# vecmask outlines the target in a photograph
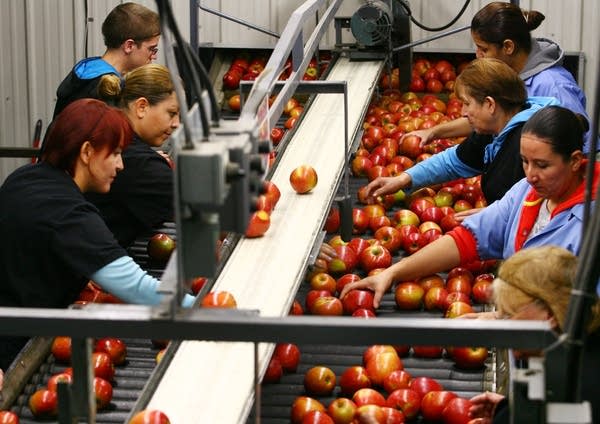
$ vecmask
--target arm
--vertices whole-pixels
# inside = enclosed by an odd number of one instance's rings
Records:
[[[429,129],[412,131],[404,135],[400,140],[410,135],[416,135],[420,137],[422,141],[421,144],[423,145],[432,140],[442,138],[447,138],[468,136],[473,131],[467,119],[462,117],[451,121],[437,125]]]
[[[444,271],[452,268],[456,266],[460,263],[460,256],[458,248],[453,238],[449,236],[444,236],[427,245],[412,255],[403,259],[380,273],[346,285],[340,294],[340,298],[343,298],[350,290],[364,288],[375,291],[374,302],[374,306],[377,308],[383,295],[390,287],[394,281],[411,280],[422,276]]]
[[[130,256],[124,256],[111,262],[89,276],[94,281],[107,291],[128,303],[155,305],[161,302],[162,295],[157,292],[160,284],[159,280],[149,275],[136,264]],[[187,307],[192,306],[195,298],[188,294],[183,299],[182,306]]]

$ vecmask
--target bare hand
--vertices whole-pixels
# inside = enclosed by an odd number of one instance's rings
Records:
[[[327,243],[323,243],[320,248],[320,249],[318,257],[324,260],[329,263],[332,259],[337,258],[337,254],[334,248],[328,244]]]
[[[411,180],[408,174],[403,173],[395,177],[378,177],[367,185],[365,190],[367,197],[376,197],[389,194],[393,194],[410,185]]]
[[[452,216],[460,223],[462,223],[464,219],[479,212],[485,208],[473,208],[471,209],[459,212],[457,212]]]
[[[485,391],[487,392],[474,396],[470,400],[472,404],[469,410],[469,416],[479,420],[474,423],[481,424],[487,424],[492,423],[493,417],[498,403],[504,399],[504,396],[493,392]]]
[[[469,313],[458,316],[457,318],[462,319],[478,319],[489,320],[498,319],[497,313],[495,312],[471,312],[473,313]]]
[[[434,139],[433,130],[434,129],[428,128],[430,129],[425,129],[412,131],[405,134],[400,138],[399,142],[402,142],[404,138],[415,135],[416,136],[420,137],[421,140],[420,147],[422,147]]]
[[[352,282],[345,285],[339,297],[341,300],[350,291],[356,289],[368,289],[374,292],[374,297],[373,306],[378,309],[381,299],[385,293],[393,283],[393,276],[386,270],[375,275],[367,277],[358,281]]]

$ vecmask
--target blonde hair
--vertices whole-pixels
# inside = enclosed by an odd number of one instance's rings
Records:
[[[571,293],[577,269],[577,258],[570,252],[563,248],[552,246],[542,246],[520,250],[501,264],[498,273],[498,278],[493,282],[494,299],[498,310],[511,315],[515,314],[521,306],[534,302],[544,306],[555,318],[559,329],[563,331]],[[600,325],[600,311],[598,301],[592,309],[592,317],[588,329],[591,331]]]
[[[123,79],[113,74],[107,74],[102,77],[98,86],[98,94],[101,99],[122,108],[126,108],[130,103],[140,98],[146,98],[151,105],[158,104],[170,96],[175,90],[169,71],[165,66],[158,64],[147,64],[133,70],[124,75]]]
[[[480,58],[474,60],[460,73],[455,82],[454,90],[458,97],[468,95],[472,97],[479,103],[483,103],[486,97],[490,97],[506,111],[520,110],[525,105],[527,98],[527,94],[523,81],[515,71],[503,61],[492,58]]]

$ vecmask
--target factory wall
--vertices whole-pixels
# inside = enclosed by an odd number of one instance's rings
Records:
[[[0,17],[0,45],[3,49],[0,64],[0,92],[2,104],[0,112],[0,146],[31,146],[35,122],[41,118],[45,130],[53,113],[56,88],[75,62],[83,57],[102,54],[104,49],[100,28],[104,17],[120,0],[3,0]],[[546,15],[546,19],[533,34],[555,40],[568,52],[582,52],[585,58],[583,81],[579,83],[584,87],[588,100],[588,113],[592,110],[594,102],[600,32],[600,3],[596,0],[520,0],[521,8],[538,10]],[[278,33],[282,31],[291,13],[301,4],[302,0],[199,0],[201,5],[244,20]],[[247,45],[273,47],[277,39],[200,10],[197,30],[200,42],[221,45]],[[464,0],[409,0],[415,19],[430,27],[440,26],[450,21],[464,4]],[[417,49],[435,52],[474,49],[467,30],[445,38],[423,44]],[[171,0],[182,34],[190,35],[190,2],[186,0]],[[468,25],[473,14],[489,1],[472,1],[454,27]],[[0,181],[26,160],[20,159],[0,158]],[[338,16],[350,16],[362,4],[363,0],[345,0],[338,12]],[[412,41],[431,37],[431,33],[412,25]],[[335,40],[333,27],[322,42],[323,47],[333,46]],[[153,0],[137,0],[148,7],[157,8]],[[348,41],[352,35],[345,33],[343,41]],[[163,56],[159,53],[159,62],[164,62]],[[311,27],[310,23],[306,29],[307,34]]]

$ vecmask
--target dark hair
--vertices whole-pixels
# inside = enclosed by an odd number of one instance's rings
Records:
[[[55,119],[44,142],[44,147],[42,159],[57,168],[62,169],[73,175],[76,161],[84,142],[89,141],[94,148],[98,150],[107,149],[107,155],[119,147],[124,148],[131,142],[134,133],[128,119],[121,110],[111,107],[99,100],[89,98],[76,100],[68,105]]]
[[[101,77],[98,87],[98,94],[101,99],[120,107],[126,107],[132,102],[142,97],[146,98],[151,106],[157,104],[168,98],[175,90],[169,71],[165,66],[158,64],[147,64],[126,73],[122,79],[113,74],[107,74]]]
[[[509,39],[513,41],[517,50],[523,49],[528,54],[531,49],[531,37],[530,32],[538,27],[545,18],[542,13],[535,11],[525,11],[512,3],[500,2],[491,2],[476,13],[471,22],[471,31],[477,34],[479,38],[487,43],[494,44],[501,47],[505,39]]]
[[[522,108],[525,104],[527,97],[526,89],[522,80],[516,72],[511,67],[501,60],[490,58],[480,58],[474,60],[466,66],[456,79],[454,90],[459,95],[466,94],[474,98],[477,102],[482,103],[487,96],[492,97],[499,106],[506,111],[511,111]]]
[[[116,6],[107,16],[102,25],[102,32],[105,44],[107,48],[117,48],[123,44],[126,40],[131,39],[138,43],[157,36],[161,34],[160,22],[159,15],[146,7],[136,3],[128,2]]]
[[[560,106],[546,106],[535,113],[525,124],[522,130],[522,134],[529,133],[547,141],[551,146],[553,152],[562,156],[565,160],[569,159],[574,151],[583,150],[584,138],[584,134],[589,128],[589,124],[586,118],[582,115]]]

